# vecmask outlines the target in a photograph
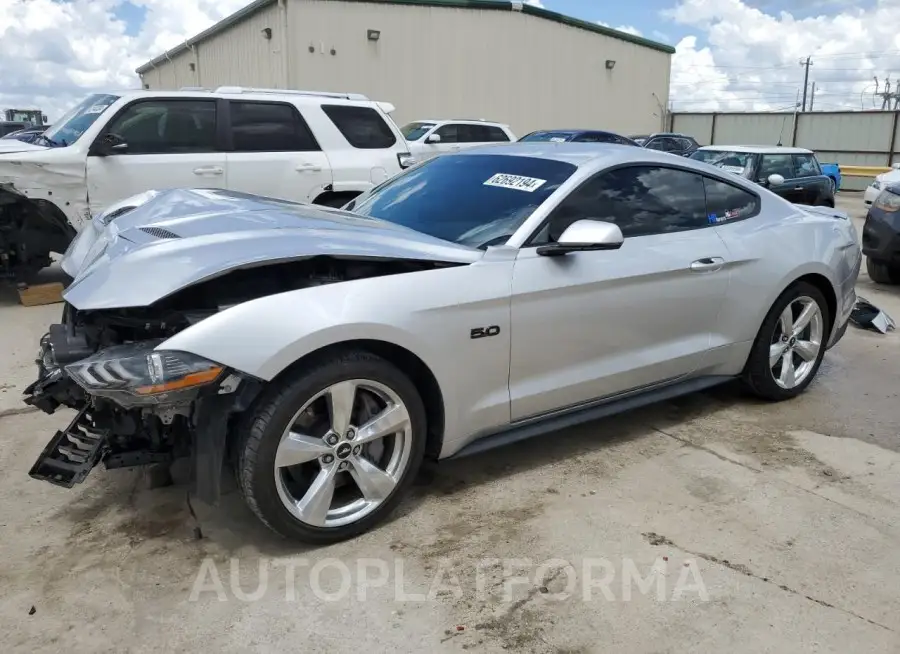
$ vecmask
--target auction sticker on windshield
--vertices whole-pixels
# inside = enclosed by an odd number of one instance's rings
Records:
[[[536,190],[546,183],[546,180],[524,176],[499,173],[484,182],[484,185],[531,192]]]

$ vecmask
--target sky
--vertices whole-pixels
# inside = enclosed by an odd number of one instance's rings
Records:
[[[900,81],[900,0],[635,0],[631,2],[602,2],[598,0],[525,0],[531,4],[672,45],[677,49],[672,61],[670,104],[671,111],[771,111],[793,109],[804,80],[801,62],[810,56],[810,88],[816,82],[814,110],[880,108],[886,79]],[[90,92],[140,87],[134,68],[246,5],[250,0],[0,0],[0,109],[41,107],[52,121]]]

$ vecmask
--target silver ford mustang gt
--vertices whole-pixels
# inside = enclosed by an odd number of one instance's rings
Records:
[[[191,456],[195,495],[208,503],[218,500],[223,463],[231,462],[246,502],[265,524],[284,536],[317,544],[349,538],[382,521],[404,496],[423,460],[459,456],[739,378],[752,393],[771,400],[792,399],[812,383],[825,353],[845,332],[862,254],[847,214],[832,209],[795,206],[751,182],[705,164],[656,151],[606,144],[526,143],[483,147],[430,160],[391,179],[337,210],[215,190],[160,190],[133,197],[97,216],[67,251],[62,267],[73,276],[62,317],[41,340],[38,380],[27,389],[26,402],[49,412],[68,406],[75,417],[52,438],[30,471],[32,477],[71,488],[101,461],[109,468],[169,462]]]

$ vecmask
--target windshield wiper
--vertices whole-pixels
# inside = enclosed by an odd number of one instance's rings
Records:
[[[43,134],[39,134],[35,139],[35,143],[42,141],[46,142],[50,147],[64,147],[67,145],[64,140],[61,143],[53,140]]]

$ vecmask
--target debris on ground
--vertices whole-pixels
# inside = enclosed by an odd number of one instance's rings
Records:
[[[36,608],[33,604],[28,612],[28,615],[34,615],[36,612]]]
[[[895,329],[896,325],[892,318],[863,297],[858,297],[856,304],[850,315],[850,320],[859,327],[866,329],[874,330],[884,334],[891,330]]]

